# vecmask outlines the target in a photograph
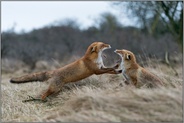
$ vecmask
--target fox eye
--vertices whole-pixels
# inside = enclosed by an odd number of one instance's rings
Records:
[[[128,54],[127,53],[126,58],[127,60],[131,60],[131,56]]]

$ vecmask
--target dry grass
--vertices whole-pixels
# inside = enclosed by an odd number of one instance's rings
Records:
[[[49,97],[49,101],[45,102],[31,102],[23,103],[22,100],[26,99],[28,95],[35,96],[39,95],[41,91],[47,88],[47,84],[37,82],[33,83],[29,83],[18,85],[9,83],[9,79],[13,76],[19,76],[28,73],[24,70],[18,70],[12,74],[7,72],[2,74],[1,88],[2,98],[2,122],[40,122],[61,121],[65,122],[69,121],[76,122],[99,122],[103,121],[106,122],[111,121],[115,122],[132,121],[147,121],[151,122],[166,121],[182,121],[182,80],[182,70],[181,65],[176,66],[177,71],[179,74],[179,76],[174,76],[171,69],[164,65],[156,64],[156,67],[150,66],[146,68],[155,73],[164,80],[165,85],[161,88],[152,89],[146,88],[136,88],[128,86],[123,83],[123,79],[121,75],[108,75],[92,76],[79,82],[66,85],[58,95],[54,95],[51,97]],[[124,86],[119,86],[121,82]]]

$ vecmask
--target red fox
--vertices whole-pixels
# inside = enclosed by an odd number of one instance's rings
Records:
[[[41,99],[41,100],[45,100],[46,97],[50,95],[59,91],[64,84],[71,82],[75,82],[81,80],[90,76],[94,74],[98,75],[101,74],[107,73],[112,74],[117,74],[121,73],[121,71],[117,71],[114,69],[118,66],[117,65],[113,68],[106,68],[103,63],[102,58],[102,54],[103,50],[111,48],[111,46],[102,42],[93,42],[88,48],[84,56],[81,58],[61,68],[55,70],[42,72],[35,73],[31,74],[16,78],[13,78],[9,81],[12,83],[18,83],[16,84],[29,82],[36,81],[48,81],[50,84],[46,92],[42,94]]]
[[[135,56],[132,52],[124,49],[122,50],[115,50],[114,52],[118,54],[122,58],[122,62],[121,62],[120,66],[122,70],[123,75],[128,81],[130,80],[134,86],[139,87],[143,85],[145,85],[149,87],[154,87],[158,86],[163,85],[162,81],[157,77],[153,74],[148,71],[139,65],[137,64]]]

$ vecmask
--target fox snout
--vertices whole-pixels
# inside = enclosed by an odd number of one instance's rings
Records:
[[[108,49],[112,47],[108,44],[104,44],[104,47],[108,48]]]
[[[112,47],[108,44],[103,44],[101,48],[102,50],[102,51],[106,49],[110,49]]]
[[[117,49],[113,52],[117,53],[121,53],[121,50],[117,50]]]

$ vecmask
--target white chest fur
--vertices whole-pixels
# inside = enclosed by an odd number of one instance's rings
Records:
[[[105,68],[104,67],[104,66],[102,58],[102,52],[101,50],[98,54],[98,57],[95,62],[100,70],[101,67]]]
[[[123,73],[125,72],[124,61],[122,56],[122,61],[120,65],[120,69],[121,69]]]
[[[122,61],[120,65],[120,69],[122,70],[122,75],[126,78],[124,79],[129,80],[129,78],[126,74],[125,71],[126,73],[126,69],[125,69],[123,57],[122,56]]]

